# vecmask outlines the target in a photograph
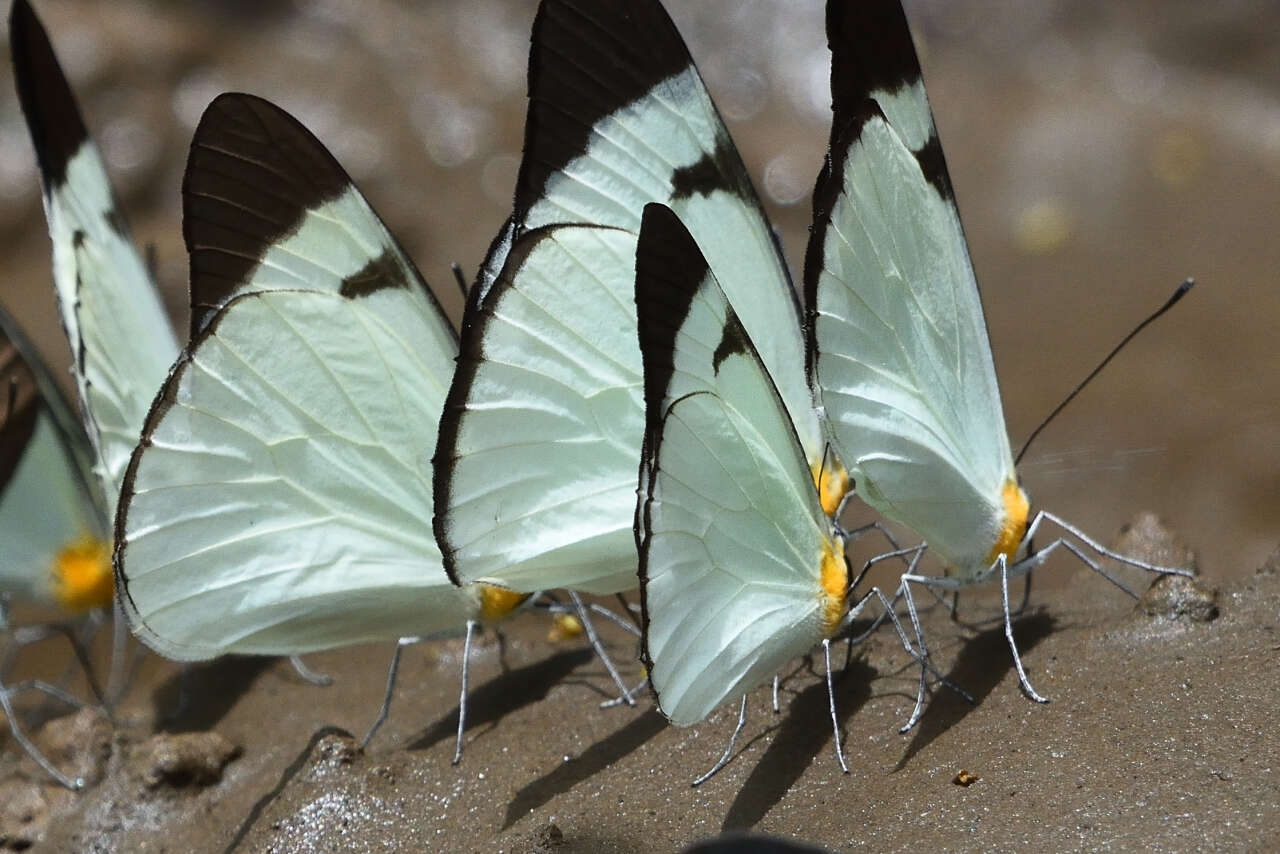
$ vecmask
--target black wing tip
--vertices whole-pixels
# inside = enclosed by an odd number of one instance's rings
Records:
[[[920,65],[905,12],[899,0],[828,0],[826,15],[828,43],[832,53],[832,95],[837,113],[844,106],[856,105],[876,91],[893,91],[921,80]]]
[[[689,311],[698,288],[710,272],[709,266],[697,243],[677,214],[664,204],[653,202],[644,206],[636,252],[635,298],[637,313],[637,328],[644,372],[646,418],[651,427],[661,417],[663,405],[674,369],[673,353],[677,334]]]
[[[206,326],[213,311],[226,302],[247,279],[272,245],[293,231],[310,210],[354,187],[352,180],[325,145],[293,115],[265,98],[242,92],[224,92],[213,99],[202,114],[192,139],[182,185],[184,241],[190,258],[190,334],[194,337]]]
[[[586,150],[597,122],[644,95],[663,80],[693,66],[693,60],[673,21],[658,0],[541,0],[533,25],[527,77],[529,102],[522,159],[515,192],[516,221],[521,223],[542,194],[549,178]]]
[[[11,53],[18,97],[30,131],[43,181],[47,192],[65,183],[68,163],[90,138],[77,103],[45,29],[27,0],[13,0],[9,18]]]

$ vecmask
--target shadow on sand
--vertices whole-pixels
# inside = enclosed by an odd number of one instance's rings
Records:
[[[786,794],[813,761],[829,762],[834,775],[840,773],[832,746],[832,731],[825,680],[820,680],[799,693],[782,713],[771,743],[738,792],[722,823],[722,831],[753,828]],[[856,659],[835,677],[835,702],[842,738],[849,718],[869,700],[876,670],[860,660]]]
[[[972,704],[952,691],[944,688],[929,700],[911,742],[894,770],[902,770],[914,756],[975,709],[1015,667],[1005,636],[1002,622],[964,642],[948,677],[952,683],[970,694],[974,700]],[[1038,643],[1053,632],[1056,621],[1046,613],[1040,612],[1017,618],[1013,624],[1014,636],[1023,659]],[[1034,674],[1028,676],[1034,683]]]
[[[561,682],[578,667],[591,660],[595,654],[588,648],[561,652],[536,663],[505,672],[469,693],[468,702],[467,731],[472,732],[476,727],[495,723],[508,714],[543,699],[551,688]],[[407,750],[421,750],[429,748],[441,741],[455,738],[457,729],[458,706],[425,730],[407,745]]]
[[[204,731],[214,728],[230,710],[253,686],[261,674],[281,659],[263,656],[241,656],[229,655],[207,662],[186,665],[155,688],[152,694],[152,703],[156,712],[156,728],[158,732],[175,733]]]

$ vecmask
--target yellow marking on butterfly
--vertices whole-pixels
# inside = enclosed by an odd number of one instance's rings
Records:
[[[823,637],[829,637],[837,630],[843,616],[848,580],[848,567],[843,555],[844,546],[843,537],[836,536],[830,539],[824,538],[824,546],[821,561],[821,576],[823,616]]]
[[[818,490],[822,507],[827,516],[832,517],[836,514],[844,497],[851,489],[850,479],[844,467],[837,461],[829,457],[811,467],[811,472]]]
[[[531,595],[488,584],[480,584],[481,619],[488,621],[497,621],[507,616],[524,602]]]
[[[580,620],[575,615],[562,613],[554,615],[552,628],[548,633],[547,640],[551,643],[555,643],[581,636],[584,632],[584,628]]]
[[[113,577],[110,559],[110,550],[107,543],[93,536],[83,536],[60,550],[54,559],[51,571],[51,586],[54,599],[64,609],[73,613],[81,613],[95,608],[111,606],[113,597]]]
[[[1024,492],[1013,479],[1007,479],[1002,490],[1002,498],[1005,509],[1004,518],[1001,529],[987,559],[989,565],[993,564],[1000,554],[1004,554],[1007,561],[1011,563],[1026,531],[1029,508],[1029,500]]]

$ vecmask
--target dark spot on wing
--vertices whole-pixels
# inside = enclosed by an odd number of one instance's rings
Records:
[[[730,356],[736,354],[750,354],[749,340],[736,315],[731,313],[722,332],[722,337],[713,354],[713,368],[718,374],[721,363]]]
[[[940,141],[935,130],[920,150],[914,152],[925,178],[937,191],[947,201],[954,203],[954,193],[949,177]]]
[[[270,247],[295,232],[309,211],[340,196],[351,184],[349,177],[325,147],[300,122],[268,101],[249,95],[232,93],[219,96],[206,110],[195,133],[183,186],[184,217],[183,230],[191,267],[191,333],[197,333],[212,313],[245,284]]]
[[[349,298],[363,297],[387,288],[408,288],[408,282],[404,275],[403,270],[389,248],[380,256],[371,260],[360,270],[346,277],[338,290],[341,296]]]
[[[716,148],[713,154],[704,153],[698,161],[688,166],[677,169],[672,176],[672,201],[687,199],[696,195],[706,197],[717,191],[731,192],[748,205],[758,205],[753,189],[745,181],[745,174],[734,145],[725,132],[717,133]]]
[[[75,250],[79,250],[82,249],[87,238],[86,232],[82,229],[77,229],[73,231],[72,238],[72,245]]]
[[[586,151],[595,124],[645,95],[662,81],[692,66],[692,60],[674,24],[657,0],[543,0],[534,23],[529,68],[529,103],[523,159],[517,183],[515,204],[516,220],[522,222],[530,207],[545,194],[547,179]]]
[[[33,141],[46,192],[51,192],[65,183],[67,165],[89,137],[72,93],[43,27],[26,0],[14,0],[10,16],[10,44],[18,95]]]

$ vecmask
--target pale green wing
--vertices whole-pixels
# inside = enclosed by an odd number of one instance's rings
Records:
[[[649,427],[647,473],[641,483],[641,587],[644,618],[643,652],[661,710],[677,725],[695,724],[721,703],[755,687],[834,631],[842,614],[847,577],[842,546],[822,508],[807,461],[783,402],[744,328],[689,233],[669,208],[647,205],[637,253],[636,295]]]
[[[897,0],[830,3],[828,10],[834,112],[831,151],[814,193],[815,222],[806,261],[811,367],[837,450],[863,499],[889,518],[913,528],[945,562],[967,574],[987,567],[1006,518],[1005,489],[1015,476],[983,312],[952,191],[907,24]]]
[[[431,530],[431,464],[439,415],[457,347],[450,328],[422,281],[383,225],[320,143],[284,112],[260,99],[231,94],[215,101],[202,121],[186,183],[187,233],[193,256],[193,306],[216,306],[177,363],[150,413],[130,466],[116,523],[116,577],[135,632],[170,658],[206,658],[230,652],[283,654],[459,628],[478,612],[477,590],[455,588],[445,576]],[[251,195],[274,155],[283,164],[309,164],[274,191]],[[336,184],[339,174],[344,186],[331,192],[307,191],[308,177]],[[250,138],[254,155],[210,141]],[[240,247],[257,245],[258,261],[240,259]],[[223,157],[216,169],[209,165],[213,150]]]

